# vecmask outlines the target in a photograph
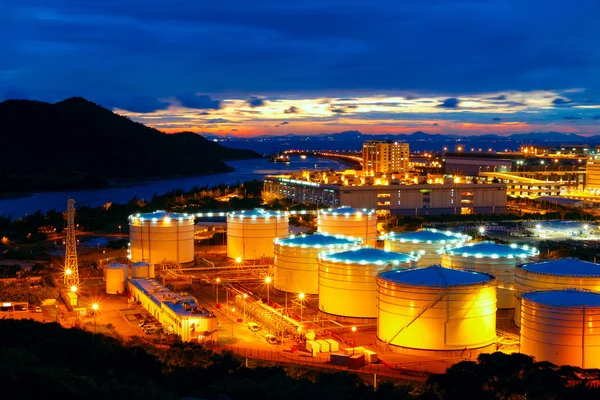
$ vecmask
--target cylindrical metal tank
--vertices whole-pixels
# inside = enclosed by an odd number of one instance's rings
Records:
[[[447,250],[442,256],[442,266],[448,268],[467,270],[480,272],[490,274],[497,278],[498,292],[497,291],[498,300],[497,307],[500,309],[510,309],[515,307],[515,269],[517,265],[536,260],[539,253],[537,249],[527,246],[519,247],[514,244],[510,245],[498,244],[487,241],[482,241],[464,246]]]
[[[193,215],[172,213],[164,211],[150,213],[133,215],[129,217],[130,235],[129,257],[132,262],[145,261],[151,264],[158,264],[165,261],[179,263],[194,262],[194,219]]]
[[[106,294],[122,294],[125,292],[125,288],[127,276],[127,265],[118,263],[109,263],[105,268]]]
[[[403,348],[436,351],[475,349],[491,345],[496,341],[496,281],[493,276],[476,272],[449,269],[438,266],[431,266],[412,270],[382,272],[377,279],[377,306],[378,310],[377,335],[379,340],[392,346],[399,346]]]
[[[377,288],[376,284],[377,274],[390,269],[404,269],[413,268],[415,263],[418,259],[418,255],[413,255],[386,251],[367,247],[336,253],[323,252],[318,257],[319,275],[318,279],[319,287],[319,310],[324,313],[350,320],[355,319],[373,319],[377,317],[376,296]]]
[[[535,357],[536,361],[548,361],[557,365],[570,365],[585,368],[600,368],[600,331],[598,327],[600,323],[600,293],[580,291],[573,289],[564,290],[529,292],[522,294],[521,312],[520,349],[521,353]]]
[[[442,254],[445,250],[462,246],[471,240],[470,236],[464,234],[448,231],[443,231],[435,229],[425,229],[414,232],[390,233],[384,236],[386,250],[407,253],[418,253],[421,257],[418,262],[418,266],[440,265]]]
[[[273,242],[275,238],[289,236],[289,217],[288,213],[280,211],[272,211],[261,209],[256,209],[252,210],[228,212],[227,217],[227,256],[239,262],[243,260],[255,260],[263,258],[273,258]]]
[[[334,235],[342,235],[349,236],[361,239],[364,245],[375,246],[378,237],[377,230],[377,219],[376,210],[366,209],[359,209],[348,207],[341,207],[339,208],[320,210],[318,214],[318,232]]]
[[[356,239],[339,236],[327,235],[316,233],[311,235],[290,236],[286,238],[275,238],[274,243],[274,287],[285,292],[312,294],[318,294],[318,269],[317,256],[324,251],[341,251],[357,247],[361,243],[360,239]]]
[[[151,264],[144,262],[140,262],[136,263],[132,263],[131,267],[130,277],[133,279],[154,278],[154,268]],[[152,275],[151,272],[151,268],[152,270]]]
[[[520,300],[522,293],[532,291],[555,290],[572,288],[576,289],[600,292],[600,265],[594,263],[582,261],[575,258],[565,258],[561,259],[523,265],[516,268],[515,282],[516,294],[517,300]],[[514,321],[517,326],[520,326],[520,301],[515,301],[515,308]]]

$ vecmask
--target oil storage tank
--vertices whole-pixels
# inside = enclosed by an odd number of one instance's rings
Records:
[[[273,258],[273,243],[275,238],[280,237],[284,237],[289,235],[289,217],[288,213],[280,211],[272,211],[261,209],[256,209],[252,210],[236,211],[227,213],[227,256],[239,262],[243,260],[256,260],[264,257],[269,258]]]
[[[496,280],[492,275],[475,272],[450,269],[439,266],[431,266],[412,270],[394,270],[381,273],[377,279],[377,336],[379,341],[390,346],[392,351],[415,354],[437,352],[447,352],[479,349],[483,352],[495,346],[496,332]]]
[[[389,233],[383,237],[385,242],[385,249],[391,251],[407,253],[416,253],[420,255],[418,266],[440,265],[442,254],[445,250],[455,247],[459,247],[472,240],[469,235],[447,231],[443,231],[435,229],[424,229],[415,232]]]
[[[334,235],[345,235],[362,239],[364,245],[375,246],[378,237],[377,230],[377,219],[376,210],[368,209],[358,209],[350,207],[335,208],[320,210],[318,214],[318,232]]]
[[[155,278],[155,270],[154,265],[144,262],[138,262],[133,264],[132,262],[130,275],[132,279],[151,278]]]
[[[594,263],[582,261],[575,258],[560,259],[522,265],[516,268],[515,281],[515,293],[517,300],[515,305],[514,323],[520,327],[520,301],[522,293],[532,291],[556,290],[572,288],[577,289],[600,292],[600,265]]]
[[[117,263],[109,263],[105,268],[106,294],[123,294],[125,291],[128,265]]]
[[[377,287],[376,282],[377,276],[380,272],[392,269],[404,269],[413,268],[415,263],[418,259],[418,255],[398,253],[367,247],[337,253],[325,252],[321,253],[318,258],[319,274],[318,278],[319,290],[319,309],[321,313],[327,314],[334,319],[353,322],[370,321],[377,317],[376,297]]]
[[[178,263],[194,262],[194,216],[186,214],[172,213],[164,211],[156,211],[151,213],[138,214],[129,216],[130,236],[129,257],[132,262],[145,261],[151,264],[158,264],[166,261]]]
[[[274,243],[274,287],[285,292],[312,294],[318,294],[318,267],[317,258],[318,254],[324,251],[342,251],[360,246],[361,240],[343,236],[316,233],[311,235],[292,236],[285,238],[275,238]]]
[[[497,307],[500,309],[510,309],[515,307],[515,268],[518,265],[536,260],[540,252],[536,249],[526,245],[522,247],[512,244],[510,245],[498,244],[488,241],[483,241],[447,250],[442,256],[442,266],[449,268],[474,271],[491,274],[497,278],[498,291],[497,294],[498,300]]]
[[[535,357],[536,361],[548,361],[557,365],[570,365],[585,368],[600,368],[600,331],[598,327],[600,323],[600,293],[594,292],[587,292],[574,289],[543,291],[524,293],[522,297],[520,341],[521,345],[520,349],[521,353]]]

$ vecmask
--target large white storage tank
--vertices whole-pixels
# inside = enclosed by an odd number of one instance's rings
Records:
[[[486,241],[482,241],[464,246],[447,250],[442,256],[442,266],[449,268],[475,271],[490,274],[497,278],[498,292],[498,303],[497,305],[499,309],[510,309],[515,307],[515,269],[517,265],[537,260],[539,253],[537,249],[527,246],[519,247],[515,244],[507,245]]]
[[[334,235],[344,235],[362,239],[364,245],[375,246],[378,237],[377,228],[377,217],[376,210],[368,209],[358,209],[350,207],[341,207],[339,208],[320,210],[318,214],[318,232]]]
[[[557,365],[570,365],[585,368],[600,368],[600,313],[600,293],[594,292],[586,292],[573,289],[533,292],[524,293],[522,299],[520,341],[520,352],[535,357],[536,361],[547,361]]]
[[[438,265],[441,263],[442,253],[448,249],[462,246],[472,238],[468,235],[449,231],[442,231],[434,229],[425,229],[414,232],[396,233],[392,232],[384,236],[385,250],[407,253],[417,253],[421,256],[418,262],[418,266]]]
[[[105,268],[106,294],[123,294],[125,291],[128,265],[117,263],[109,263]]]
[[[285,238],[276,238],[274,242],[274,287],[285,292],[312,294],[318,294],[318,269],[317,256],[324,251],[342,251],[360,246],[361,240],[348,237],[319,234],[319,232],[311,235],[292,236]]]
[[[173,213],[162,211],[133,215],[129,217],[130,231],[130,238],[129,257],[132,262],[145,261],[151,264],[158,264],[166,261],[180,263],[194,262],[194,219],[193,215]]]
[[[517,267],[515,278],[516,297],[514,321],[517,326],[520,326],[520,301],[522,293],[532,291],[556,290],[572,288],[583,290],[600,292],[600,265],[594,263],[582,261],[575,258],[565,258],[561,259],[541,262],[537,263],[527,264]]]
[[[476,272],[447,269],[437,265],[418,269],[401,271],[395,270],[381,273],[377,280],[377,304],[378,308],[377,335],[378,339],[385,344],[389,344],[393,351],[411,353],[417,353],[421,351],[460,351],[486,348],[494,345],[496,337],[496,282],[493,276]]]
[[[269,258],[273,258],[273,242],[275,238],[289,236],[289,216],[287,212],[277,211],[272,211],[261,209],[229,212],[227,215],[227,256],[239,262],[243,260],[256,260],[264,257]]]
[[[334,319],[352,321],[358,321],[364,319],[373,319],[377,317],[376,297],[377,289],[376,281],[378,273],[391,269],[404,269],[413,268],[415,263],[418,259],[418,255],[413,255],[386,251],[373,248],[366,247],[358,249],[334,253],[321,253],[318,258],[319,272],[319,310],[323,313],[331,315]]]

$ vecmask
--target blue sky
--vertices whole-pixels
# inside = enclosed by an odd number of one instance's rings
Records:
[[[104,1],[4,0],[0,6],[0,99],[21,98],[54,101],[78,95],[165,131],[191,130],[199,132],[251,134],[314,133],[358,129],[365,132],[407,132],[417,130],[441,133],[505,133],[549,130],[594,134],[600,123],[600,23],[600,5],[593,1],[372,1],[200,1],[110,0]]]

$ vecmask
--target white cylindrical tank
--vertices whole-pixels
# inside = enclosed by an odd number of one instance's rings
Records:
[[[319,234],[319,232],[311,235],[290,236],[286,238],[276,238],[274,242],[274,287],[285,292],[312,294],[318,294],[318,269],[317,256],[324,251],[342,251],[360,246],[361,240],[348,237]]]
[[[253,210],[228,212],[227,217],[227,256],[239,262],[243,260],[256,260],[264,257],[269,258],[273,258],[273,242],[276,237],[285,237],[289,235],[289,216],[287,212],[277,211],[272,211],[261,209],[255,209]]]
[[[106,294],[122,294],[125,292],[125,288],[127,275],[127,265],[118,263],[109,263],[105,268]]]
[[[186,263],[194,261],[194,219],[193,215],[172,213],[164,211],[133,215],[129,217],[130,231],[130,238],[129,257],[132,262],[145,261],[151,264],[158,264],[166,261],[178,263]]]
[[[536,361],[547,361],[557,365],[570,365],[588,369],[593,368],[600,368],[600,312],[600,293],[594,292],[586,292],[573,289],[564,290],[529,292],[523,294],[521,308],[520,352],[535,357]]]
[[[144,262],[139,262],[131,264],[131,271],[130,275],[132,279],[154,278],[154,273],[154,268],[151,264]],[[152,270],[152,275],[151,272],[151,268]]]
[[[360,319],[377,317],[376,296],[377,288],[376,281],[378,273],[391,269],[404,269],[413,268],[415,263],[418,259],[418,255],[413,255],[386,251],[368,247],[335,253],[322,252],[318,257],[319,275],[318,279],[319,287],[319,310],[324,313],[339,317]]]
[[[320,210],[318,214],[318,232],[334,235],[344,235],[362,239],[364,245],[375,246],[378,237],[377,230],[377,219],[376,210],[366,209],[359,209],[348,207],[341,207],[332,209]]]
[[[467,270],[480,272],[490,274],[497,278],[498,292],[497,291],[498,300],[497,307],[500,309],[510,309],[515,307],[515,269],[516,265],[536,260],[539,253],[537,249],[527,246],[519,247],[514,244],[510,245],[498,244],[487,241],[482,241],[464,246],[447,250],[442,256],[442,266],[448,268]]]
[[[440,265],[442,254],[445,250],[462,246],[471,240],[470,236],[464,234],[447,231],[442,231],[435,229],[424,229],[414,232],[394,233],[390,233],[384,236],[386,250],[407,253],[417,253],[421,256],[418,262],[418,266]]]
[[[600,292],[600,265],[594,263],[582,261],[574,258],[565,258],[561,259],[541,262],[537,263],[527,264],[517,267],[515,278],[515,284],[517,300],[521,298],[521,293],[532,291],[555,290],[572,288],[576,289]],[[518,300],[515,304],[514,323],[520,327],[520,302]]]
[[[438,266],[432,266],[413,270],[397,271],[387,271],[380,274],[377,280],[377,304],[378,308],[377,335],[379,340],[390,345],[411,349],[443,351],[481,348],[494,344],[496,337],[496,284],[493,276],[476,272],[449,269]]]

